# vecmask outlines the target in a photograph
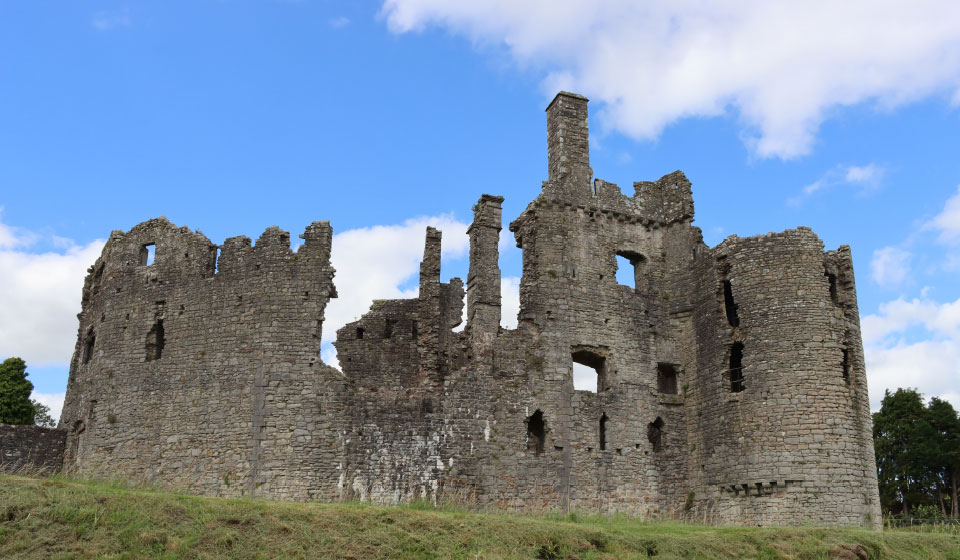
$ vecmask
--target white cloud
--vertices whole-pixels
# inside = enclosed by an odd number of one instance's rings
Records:
[[[50,410],[49,414],[54,421],[59,421],[65,396],[65,392],[55,393],[41,393],[33,392],[31,395],[31,399],[35,400],[48,407]]]
[[[809,152],[819,127],[832,109],[868,101],[886,110],[936,93],[960,97],[960,3],[949,0],[919,0],[907,3],[896,0],[699,2],[694,0],[595,0],[589,1],[515,0],[384,0],[381,12],[392,32],[403,33],[436,26],[467,36],[479,44],[504,48],[519,65],[544,72],[543,86],[549,96],[561,88],[577,91],[605,104],[598,115],[604,125],[640,139],[655,138],[665,126],[684,117],[713,116],[735,111],[745,127],[744,139],[757,156],[789,158]]]
[[[930,227],[940,232],[939,238],[941,242],[950,243],[954,243],[960,241],[960,187],[958,187],[957,193],[947,200],[942,211],[930,223]]]
[[[518,277],[503,277],[501,281],[501,326],[506,329],[516,329],[518,322],[518,316],[520,308],[519,288],[521,279]]]
[[[788,200],[791,205],[795,206],[799,205],[808,197],[819,191],[838,186],[857,187],[861,194],[874,190],[879,186],[886,174],[886,170],[883,166],[873,163],[861,166],[853,165],[840,165],[828,171],[820,178],[802,188],[801,194]]]
[[[927,396],[941,396],[960,409],[960,298],[952,302],[939,303],[926,298],[907,301],[901,298],[881,305],[877,313],[865,316],[862,321],[865,355],[871,395],[871,407],[876,410],[885,390],[895,391],[898,387],[914,387]],[[911,333],[918,340],[910,340]]]
[[[881,286],[890,288],[900,286],[907,280],[910,270],[910,263],[912,256],[910,252],[900,248],[891,246],[875,250],[871,262],[871,275],[873,280]]]
[[[333,237],[331,261],[337,273],[334,279],[339,298],[330,300],[326,311],[322,339],[330,342],[336,338],[336,330],[367,312],[374,299],[391,299],[416,297],[418,290],[416,286],[406,289],[402,286],[416,281],[423,255],[426,226],[433,226],[442,231],[442,257],[455,258],[466,255],[469,242],[466,232],[467,224],[457,221],[451,216],[413,218],[399,225],[383,225],[344,231]]]
[[[91,20],[91,24],[97,31],[106,31],[120,27],[127,27],[132,25],[132,19],[127,10],[121,10],[117,11],[101,11],[95,14]]]
[[[31,253],[27,250],[39,240],[42,236],[0,223],[0,323],[0,357],[19,356],[30,366],[56,365],[69,363],[75,344],[78,325],[76,316],[79,311],[83,283],[87,270],[100,255],[104,241],[98,240],[84,246],[78,246],[72,243],[60,252]],[[63,239],[59,238],[56,243],[63,244]]]
[[[350,19],[344,16],[338,16],[340,17],[333,18],[328,21],[328,23],[331,27],[336,29],[345,27],[350,23]]]

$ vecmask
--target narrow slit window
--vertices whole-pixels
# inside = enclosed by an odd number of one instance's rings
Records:
[[[842,376],[845,382],[849,383],[850,379],[850,369],[849,354],[848,349],[844,348],[842,350]]]
[[[742,364],[744,345],[738,342],[733,344],[730,350],[729,365],[729,372],[731,392],[740,392],[744,390],[744,379],[742,369]]]
[[[665,424],[661,417],[657,417],[656,420],[648,425],[647,435],[648,439],[652,445],[654,453],[661,451],[663,434],[663,428]]]
[[[545,437],[545,425],[542,411],[538,410],[526,419],[527,429],[527,449],[532,452],[537,456],[541,455],[544,451]]]
[[[677,371],[677,367],[672,364],[659,363],[657,367],[658,379],[658,391],[663,394],[678,394]]]
[[[145,361],[153,361],[161,359],[165,343],[165,338],[163,320],[157,320],[154,325],[148,333],[145,348],[146,353],[145,357]]]
[[[603,413],[600,419],[599,424],[599,450],[606,450],[607,444],[607,439],[606,435],[607,424],[609,419],[607,415]]]
[[[837,276],[828,272],[825,272],[825,276],[827,277],[829,285],[829,292],[831,300],[834,304],[838,304]]]
[[[88,333],[85,339],[84,344],[82,355],[82,363],[84,364],[89,363],[93,356],[95,345],[95,335],[92,328]]]
[[[604,357],[598,353],[587,350],[577,350],[572,353],[572,359],[573,381],[575,390],[584,390],[592,392],[598,392],[606,389],[605,369],[606,365]]]
[[[414,321],[411,321],[411,335],[414,340],[418,340],[418,324],[416,320],[412,320]]]
[[[733,295],[731,282],[728,280],[723,280],[723,288],[725,308],[726,315],[729,325],[733,327],[739,327],[740,322],[738,314],[738,306],[735,302]]]
[[[149,243],[141,246],[139,256],[140,265],[145,266],[150,266],[154,264],[155,258],[155,250],[156,246],[155,243]]]

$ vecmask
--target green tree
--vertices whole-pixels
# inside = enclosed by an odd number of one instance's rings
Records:
[[[34,408],[34,424],[38,426],[50,428],[56,427],[56,420],[50,416],[50,408],[36,400],[30,400]]]
[[[926,410],[921,396],[915,389],[899,389],[894,393],[886,392],[881,404],[881,410],[873,414],[873,428],[881,501],[886,511],[893,511],[898,505],[902,514],[909,515],[911,504],[924,501],[926,491],[930,486],[930,471],[926,466],[932,454],[931,448],[934,432],[925,417]]]
[[[26,379],[27,375],[25,362],[19,358],[7,358],[0,366],[0,423],[15,424],[34,424],[36,410],[30,399],[30,395],[33,389],[32,383]]]
[[[958,485],[960,477],[960,417],[957,412],[949,402],[933,397],[930,402],[926,412],[927,421],[936,435],[930,459],[929,467],[936,487],[938,503],[943,513],[954,517],[958,517]],[[949,513],[943,498],[949,492]]]

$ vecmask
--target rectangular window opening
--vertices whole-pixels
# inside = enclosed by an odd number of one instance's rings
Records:
[[[141,246],[139,256],[140,266],[150,266],[154,264],[155,258],[155,250],[156,246],[155,243],[149,243]]]
[[[739,342],[733,344],[730,350],[729,365],[729,371],[731,392],[740,392],[744,390],[744,379],[742,369],[742,364],[744,345]]]
[[[678,375],[677,366],[672,364],[658,363],[657,369],[658,391],[663,394],[678,394],[678,384],[677,379]]]
[[[156,320],[156,322],[148,333],[145,348],[146,352],[145,361],[155,361],[161,358],[165,343],[163,320]]]
[[[848,349],[844,348],[842,351],[842,376],[845,382],[850,383],[850,371],[849,354]]]
[[[526,419],[527,429],[527,447],[528,451],[532,451],[536,456],[542,455],[544,451],[545,435],[545,425],[542,411],[538,410]]]
[[[387,339],[391,338],[393,333],[394,327],[397,321],[396,319],[389,319],[389,318],[385,320],[383,339]]]
[[[603,413],[600,419],[599,426],[599,450],[606,450],[607,446],[607,440],[606,433],[607,423],[609,419],[607,415]]]
[[[91,330],[88,333],[84,344],[82,356],[82,363],[85,364],[89,363],[93,356],[95,344],[95,335],[91,328]]]
[[[357,327],[356,330],[356,338],[359,340],[364,338],[364,328],[362,327]]]
[[[605,377],[605,357],[595,352],[588,350],[578,350],[573,352],[571,356],[573,364],[573,381],[575,390],[582,390],[596,393],[606,388]]]
[[[646,259],[643,255],[630,251],[617,251],[616,256],[616,267],[615,276],[618,284],[628,286],[636,291],[642,284],[642,278],[643,270]]]
[[[838,302],[837,279],[836,275],[825,271],[825,276],[827,277],[829,285],[829,292],[832,303],[837,304]]]
[[[723,280],[723,288],[725,308],[726,317],[730,326],[735,327],[739,327],[738,305],[735,303],[732,291],[732,286],[730,280]]]

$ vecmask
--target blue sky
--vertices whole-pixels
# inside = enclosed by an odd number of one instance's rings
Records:
[[[335,230],[334,262],[341,298],[330,305],[324,339],[363,311],[373,298],[413,296],[424,225],[435,224],[445,230],[444,276],[466,276],[466,240],[462,232],[480,193],[504,194],[504,222],[512,220],[538,192],[546,176],[545,107],[558,88],[571,89],[591,97],[592,165],[597,177],[629,187],[681,168],[693,182],[697,224],[711,247],[730,234],[751,235],[807,225],[830,247],[852,245],[874,407],[885,389],[909,385],[960,404],[960,56],[960,12],[953,2],[927,2],[912,8],[884,2],[803,3],[766,2],[748,9],[672,2],[594,2],[389,0],[381,2],[191,0],[163,2],[0,3],[0,271],[0,357],[23,356],[39,397],[58,407],[76,334],[82,279],[109,233],[158,215],[202,231],[217,244],[233,234],[255,237],[274,224],[297,236],[313,220],[330,220]],[[506,239],[501,260],[506,301],[514,301],[521,255]]]

